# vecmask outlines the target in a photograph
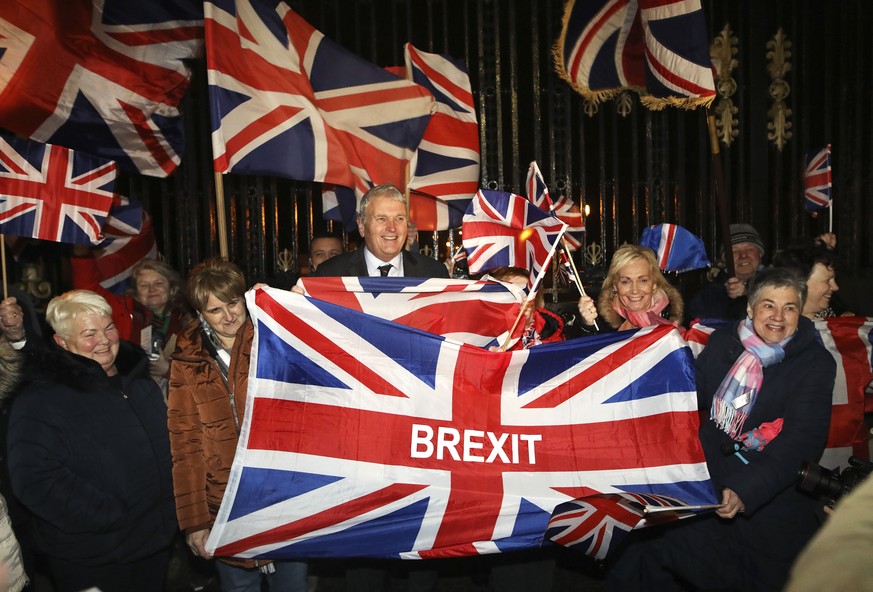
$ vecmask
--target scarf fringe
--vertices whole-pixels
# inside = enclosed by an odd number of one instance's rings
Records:
[[[722,431],[729,435],[732,439],[736,440],[740,437],[747,414],[735,408],[732,403],[723,399],[716,399],[713,404],[710,417]]]

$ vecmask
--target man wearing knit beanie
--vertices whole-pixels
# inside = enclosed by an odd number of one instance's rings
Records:
[[[688,308],[688,320],[696,318],[714,318],[741,319],[746,315],[747,301],[747,283],[758,271],[762,266],[762,259],[765,253],[764,244],[757,230],[749,224],[731,224],[730,227],[735,276],[728,278],[727,273],[723,271],[709,284],[703,287],[691,301]]]

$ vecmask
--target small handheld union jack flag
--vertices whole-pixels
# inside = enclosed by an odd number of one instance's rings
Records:
[[[532,161],[529,167],[526,183],[527,197],[531,202],[542,210],[550,213],[569,226],[564,234],[565,246],[570,251],[574,251],[581,247],[583,235],[586,229],[584,219],[578,206],[569,198],[561,194],[555,202],[551,199],[548,188],[536,162]]]
[[[811,212],[830,207],[832,198],[831,144],[829,144],[820,150],[807,152],[804,176],[804,206],[806,211]]]
[[[530,286],[534,285],[541,269],[547,267],[555,248],[566,228],[566,224],[548,213],[544,212],[522,197],[514,194],[491,190],[480,190],[473,199],[464,218],[462,229],[464,247],[467,251],[470,274],[476,274],[507,266],[523,267],[530,271]]]

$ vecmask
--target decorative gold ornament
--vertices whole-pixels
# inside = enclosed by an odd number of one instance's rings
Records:
[[[792,69],[790,61],[792,44],[780,28],[772,39],[767,42],[767,54],[768,62],[767,69],[771,79],[769,93],[773,101],[768,113],[770,120],[767,125],[768,129],[768,140],[772,141],[780,152],[793,135],[791,131],[792,125],[790,119],[792,112],[787,106],[786,100],[790,92],[790,84],[784,79]]]
[[[279,252],[277,257],[277,261],[280,271],[284,272],[288,272],[292,270],[293,266],[293,254],[290,250],[286,248]]]
[[[43,279],[41,267],[35,264],[30,263],[23,266],[21,280],[17,287],[24,292],[31,295],[39,300],[47,300],[52,294],[51,284]]]
[[[737,81],[732,77],[733,72],[738,66],[738,62],[735,58],[738,52],[738,40],[727,23],[720,33],[713,41],[710,47],[710,55],[717,70],[715,84],[719,99],[713,110],[716,115],[716,125],[719,139],[723,144],[728,145],[739,135],[738,120],[735,116],[738,112],[738,107],[734,105],[732,97],[737,91]]]
[[[434,252],[430,245],[426,244],[420,248],[419,252],[424,255],[428,257],[432,257]]]
[[[602,247],[594,241],[587,246],[585,253],[585,258],[588,263],[593,266],[596,266],[602,263],[604,258]]]
[[[617,110],[620,115],[625,118],[629,115],[632,110],[633,104],[630,92],[623,92],[616,98]]]
[[[598,103],[588,98],[584,98],[583,102],[584,106],[583,108],[586,115],[590,118],[594,116],[598,111]]]

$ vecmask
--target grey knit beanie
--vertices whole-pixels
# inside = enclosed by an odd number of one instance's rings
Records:
[[[752,226],[748,224],[730,224],[731,241],[731,245],[742,243],[750,243],[756,246],[763,257],[765,253],[764,244],[757,230]]]

